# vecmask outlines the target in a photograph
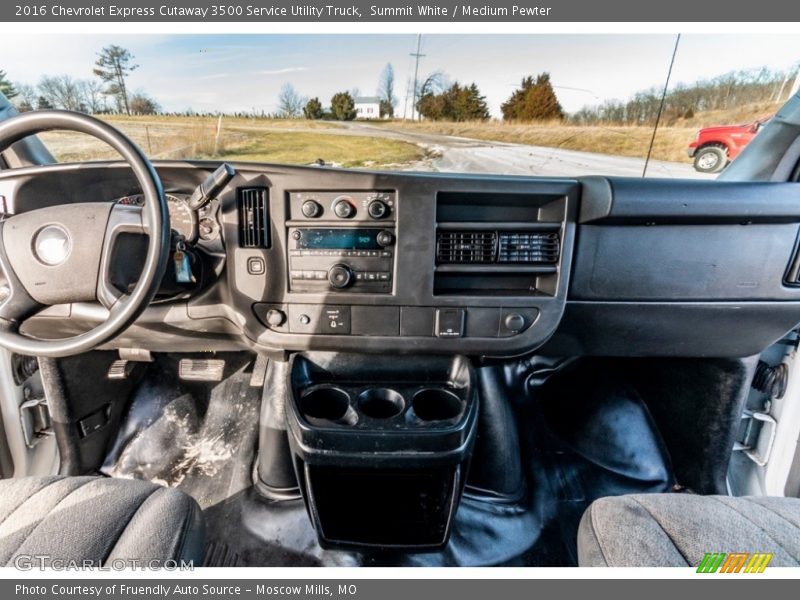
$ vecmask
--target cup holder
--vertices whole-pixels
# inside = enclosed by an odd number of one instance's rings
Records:
[[[330,386],[319,386],[308,391],[302,395],[299,401],[299,408],[305,416],[321,420],[337,422],[354,422],[355,416],[349,404],[350,398],[349,394],[341,388]]]
[[[463,401],[455,394],[447,390],[439,388],[429,388],[418,391],[415,395],[412,401],[413,410],[417,417],[424,421],[436,421],[453,419],[461,415],[463,408]]]
[[[401,413],[405,407],[405,401],[402,395],[396,391],[388,388],[371,388],[362,392],[358,397],[358,407],[361,413],[374,419],[387,419],[395,416]]]

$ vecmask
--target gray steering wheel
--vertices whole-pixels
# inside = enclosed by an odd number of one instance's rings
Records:
[[[132,169],[144,196],[144,207],[127,206],[103,202],[72,203],[34,210],[7,217],[0,224],[0,275],[4,275],[5,282],[0,284],[0,345],[17,353],[36,356],[59,357],[83,353],[109,341],[124,331],[147,308],[157,291],[165,271],[170,250],[170,229],[168,209],[160,179],[144,153],[123,134],[108,124],[84,114],[66,111],[34,111],[14,117],[0,124],[0,152],[26,137],[48,130],[65,130],[83,133],[105,142],[119,153]],[[61,339],[38,339],[21,334],[20,329],[24,321],[47,306],[98,301],[109,310],[106,320],[95,328],[75,336]],[[111,256],[115,241],[122,232],[148,236],[147,252],[137,283],[128,295],[111,285]]]

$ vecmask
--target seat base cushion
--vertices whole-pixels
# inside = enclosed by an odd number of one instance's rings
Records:
[[[0,481],[0,563],[12,567],[19,557],[34,557],[38,564],[48,565],[55,561],[85,561],[95,564],[109,564],[114,561],[126,561],[133,566],[162,566],[167,561],[193,561],[198,567],[202,564],[205,536],[200,508],[194,500],[181,492],[144,481],[95,477],[66,477],[52,476]]]
[[[704,496],[674,493],[676,494],[645,494],[603,498],[594,502],[583,515],[578,531],[578,556],[580,566],[646,567],[661,566],[698,566],[707,553],[724,552],[772,553],[771,566],[800,566],[800,498]]]

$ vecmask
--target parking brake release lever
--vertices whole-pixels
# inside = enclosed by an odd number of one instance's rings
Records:
[[[223,163],[202,182],[194,191],[187,201],[189,208],[193,210],[197,210],[207,204],[216,197],[220,193],[236,174],[235,169],[227,163]]]

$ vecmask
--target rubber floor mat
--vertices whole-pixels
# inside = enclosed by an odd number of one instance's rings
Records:
[[[150,372],[135,394],[126,418],[102,468],[103,473],[110,476],[143,479],[169,487],[176,487],[194,497],[204,510],[241,491],[236,472],[243,469],[249,472],[255,452],[260,403],[260,388],[250,386],[249,361],[230,364],[223,380],[218,383],[180,383],[176,373],[177,362],[161,358],[149,368]]]

